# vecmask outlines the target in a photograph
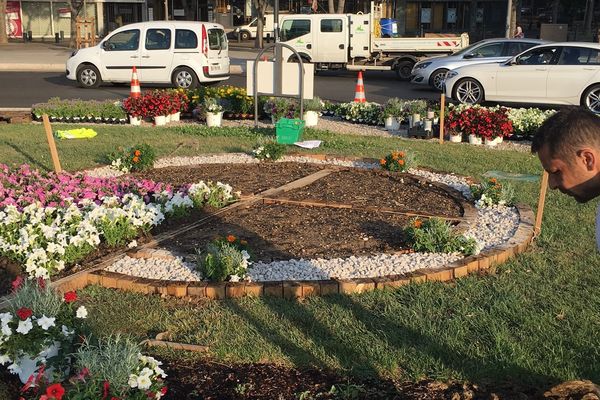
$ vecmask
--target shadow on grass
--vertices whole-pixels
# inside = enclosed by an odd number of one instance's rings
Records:
[[[47,165],[40,163],[38,160],[28,153],[27,153],[13,143],[6,141],[2,141],[1,143],[8,146],[14,150],[16,152],[24,157],[31,166],[35,166],[38,168],[48,172],[48,171],[52,171],[52,168],[51,168]]]

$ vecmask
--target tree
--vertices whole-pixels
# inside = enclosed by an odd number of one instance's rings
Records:
[[[71,21],[70,25],[71,29],[70,38],[70,44],[69,42],[70,47],[76,47],[76,37],[77,33],[76,24],[77,19],[80,15],[84,5],[84,0],[67,0],[67,3],[70,9],[71,15]]]
[[[0,44],[4,44],[8,43],[8,39],[6,21],[6,12],[7,0],[0,0]]]
[[[328,0],[328,12],[332,14],[336,13],[340,14],[344,13],[345,4],[345,0],[338,0],[337,8],[336,10],[335,4],[335,0]]]
[[[257,17],[257,30],[255,42],[255,48],[263,48],[263,36],[265,15],[268,4],[268,0],[253,0],[253,6],[256,11]]]
[[[587,0],[586,5],[586,7],[584,19],[584,31],[585,35],[590,36],[591,36],[592,32],[591,31],[592,22],[594,11],[595,1],[593,0]]]

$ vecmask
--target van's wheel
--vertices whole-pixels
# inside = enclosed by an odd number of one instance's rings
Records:
[[[240,35],[241,40],[249,40],[250,38],[250,33],[247,31],[242,31],[241,30]]]
[[[596,114],[600,114],[600,85],[593,85],[584,92],[582,99],[581,105],[585,107],[590,111]]]
[[[87,64],[82,66],[78,69],[76,74],[77,80],[80,86],[84,88],[97,88],[102,82],[101,76],[98,70],[95,66]]]
[[[288,63],[298,63],[298,59],[295,55],[291,55],[288,59]],[[306,57],[302,56],[299,57],[302,59],[303,64],[310,64],[311,62]]]
[[[484,98],[484,90],[481,84],[477,80],[470,78],[465,78],[457,83],[454,88],[453,98],[464,104],[479,104],[483,102]]]
[[[198,79],[194,71],[187,67],[183,67],[176,69],[173,73],[172,77],[172,81],[173,85],[177,88],[188,89],[194,89],[198,84]]]
[[[409,80],[411,76],[412,69],[415,63],[409,60],[405,60],[397,63],[395,68],[396,74],[398,79],[403,80]]]
[[[429,81],[430,86],[431,86],[437,90],[442,91],[443,91],[444,82],[446,73],[448,72],[448,69],[442,68],[441,69],[435,70],[431,75]]]

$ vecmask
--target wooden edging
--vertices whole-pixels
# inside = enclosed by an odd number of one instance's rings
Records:
[[[495,271],[495,267],[527,249],[533,237],[534,225],[534,214],[527,205],[516,205],[520,217],[518,226],[513,237],[503,244],[478,255],[467,257],[440,268],[425,268],[401,275],[391,275],[373,278],[336,279],[313,281],[285,281],[222,283],[179,281],[169,281],[141,278],[102,270],[98,270],[82,275],[79,280],[62,283],[56,282],[56,289],[62,292],[80,289],[92,283],[105,287],[142,293],[185,298],[196,298],[221,299],[247,297],[270,296],[288,299],[295,299],[315,295],[346,294],[361,293],[374,290],[397,287],[411,283],[418,283],[432,281],[448,281],[463,277],[471,273],[487,273]],[[148,256],[153,257],[152,252]]]

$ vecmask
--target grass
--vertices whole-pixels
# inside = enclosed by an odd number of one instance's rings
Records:
[[[475,383],[504,381],[543,386],[569,379],[600,380],[600,277],[600,259],[594,241],[595,204],[579,205],[565,196],[553,192],[548,194],[542,233],[529,251],[501,266],[496,275],[467,277],[450,284],[429,283],[351,296],[333,296],[308,299],[300,303],[267,298],[232,301],[209,301],[198,304],[91,287],[83,291],[90,313],[90,320],[97,334],[123,332],[141,340],[167,329],[179,341],[210,346],[210,356],[221,362],[269,362],[298,366],[320,366],[359,376],[381,376],[412,380],[423,378],[470,380]],[[320,152],[380,158],[391,151],[401,149],[415,153],[422,166],[478,177],[490,170],[540,175],[541,169],[536,157],[524,152],[493,150],[464,145],[439,145],[434,142],[338,135],[309,129],[303,138],[324,140]],[[61,141],[58,145],[65,169],[81,169],[96,165],[101,156],[115,147],[147,142],[162,156],[172,153],[180,142],[198,141],[199,149],[181,145],[175,155],[249,150],[266,131],[151,128],[99,126],[97,138],[87,141]],[[1,125],[0,130],[0,161],[11,163],[28,162],[44,169],[51,169],[41,125]],[[515,182],[516,200],[536,207],[539,183]]]

